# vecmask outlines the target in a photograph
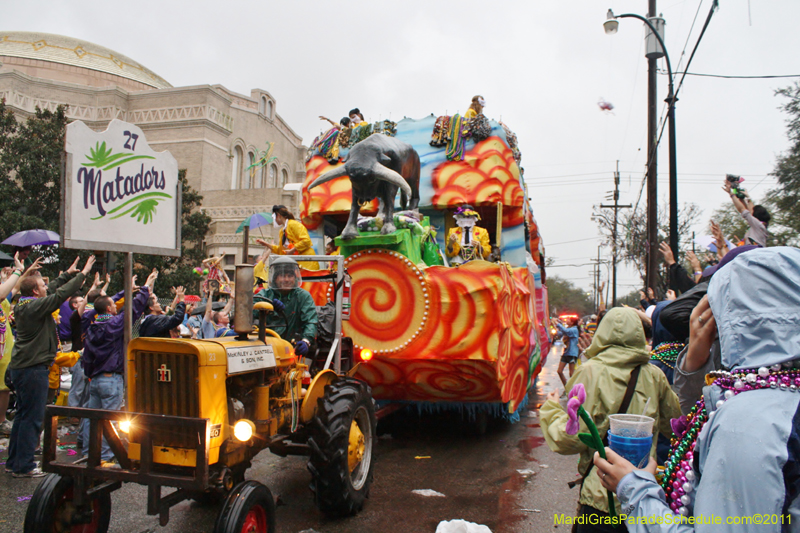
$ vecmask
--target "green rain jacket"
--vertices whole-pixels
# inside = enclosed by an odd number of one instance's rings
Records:
[[[284,294],[274,289],[263,289],[254,296],[254,302],[264,301],[265,299],[280,300],[285,306],[286,322],[280,313],[272,312],[267,315],[267,327],[277,333],[286,340],[294,339],[298,341],[304,338],[313,343],[316,337],[317,331],[318,317],[313,297],[303,288],[294,288]],[[256,324],[259,316],[254,311],[254,319]],[[286,326],[287,320],[289,329],[287,335]]]
[[[642,366],[628,412],[646,415],[655,419],[653,444],[651,455],[655,456],[657,430],[670,438],[672,434],[670,419],[680,417],[680,405],[663,372],[649,362],[650,358],[640,318],[634,310],[626,308],[613,308],[603,318],[594,336],[592,343],[585,353],[589,361],[579,366],[567,384],[566,390],[570,390],[574,384],[581,383],[585,385],[586,397],[583,407],[593,419],[601,436],[605,436],[609,428],[608,415],[617,413],[622,402],[631,372],[638,364]],[[563,455],[580,454],[578,472],[583,477],[592,461],[594,451],[581,442],[577,435],[569,435],[565,432],[568,415],[559,402],[549,400],[540,408],[540,422],[545,439],[551,450]],[[595,467],[583,484],[578,503],[591,506],[603,512],[608,512],[607,492],[601,484]],[[588,433],[588,429],[581,419],[579,431]],[[615,499],[618,513],[620,509],[619,501]],[[650,401],[643,414],[648,397]]]

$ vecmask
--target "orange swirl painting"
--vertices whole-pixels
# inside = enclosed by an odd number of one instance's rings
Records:
[[[470,262],[457,268],[439,267],[420,268],[399,253],[381,249],[368,249],[352,255],[344,262],[352,278],[352,311],[350,321],[344,323],[344,333],[353,339],[355,346],[372,349],[376,356],[368,363],[360,366],[357,375],[371,384],[375,398],[426,401],[498,402],[508,403],[509,412],[513,413],[524,399],[538,361],[538,352],[532,349],[532,338],[535,344],[535,312],[533,282],[527,269],[479,261]],[[532,355],[537,359],[532,367]]]

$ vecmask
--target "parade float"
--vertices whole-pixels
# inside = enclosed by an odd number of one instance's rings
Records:
[[[361,350],[373,356],[356,370],[356,376],[370,383],[375,400],[416,403],[422,410],[457,409],[470,414],[484,413],[512,419],[527,402],[527,395],[541,369],[549,349],[547,292],[543,275],[544,249],[519,165],[521,157],[513,132],[505,125],[480,115],[469,120],[457,115],[365,123],[352,127],[335,127],[316,138],[308,152],[301,216],[318,250],[324,248],[325,236],[335,239],[352,282],[350,319],[343,323],[343,334],[353,339],[356,355]],[[410,202],[416,210],[394,213],[395,231],[380,233],[380,217],[370,218],[385,209],[380,200],[360,201],[360,216],[357,237],[345,227],[351,210],[353,176],[342,165],[360,143],[386,145],[379,134],[411,145],[419,160],[404,167],[418,165],[418,189]],[[454,226],[453,212],[469,203],[480,216],[479,225],[489,231],[492,256],[449,267],[445,251],[447,231]],[[331,291],[309,283],[317,304],[324,305]],[[400,188],[395,211],[406,208],[405,187]],[[319,178],[327,173],[336,179]]]

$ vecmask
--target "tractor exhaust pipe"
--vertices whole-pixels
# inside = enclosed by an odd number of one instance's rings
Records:
[[[237,340],[247,340],[248,336],[252,331],[253,295],[254,265],[239,264],[235,266],[235,296],[234,307],[233,328],[237,335]]]

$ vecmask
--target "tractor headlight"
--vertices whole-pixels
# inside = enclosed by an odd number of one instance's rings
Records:
[[[250,440],[255,432],[255,426],[253,422],[249,420],[245,419],[241,419],[236,422],[233,429],[234,435],[236,439],[242,442],[246,442]]]
[[[359,355],[361,360],[364,362],[369,362],[372,358],[374,354],[372,350],[367,348],[362,348]]]
[[[124,433],[129,433],[131,428],[131,424],[130,420],[123,420],[118,423],[119,430],[123,432]]]

